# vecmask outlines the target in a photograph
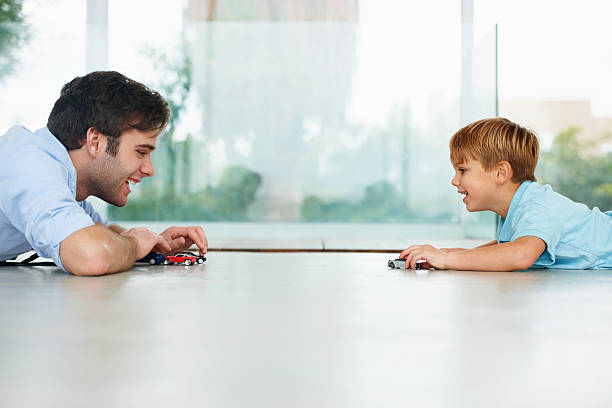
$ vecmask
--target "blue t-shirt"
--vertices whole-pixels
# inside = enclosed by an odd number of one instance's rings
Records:
[[[522,236],[535,236],[546,242],[546,250],[530,268],[585,269],[597,269],[612,268],[612,212],[603,213],[596,207],[591,210],[584,204],[577,203],[564,196],[553,191],[549,185],[541,186],[534,182],[526,181],[519,186],[513,197],[506,218],[501,218],[497,231],[497,239],[498,243],[513,241]]]
[[[70,235],[78,230],[98,223],[109,224],[107,220],[102,218],[88,202],[76,202],[76,170],[66,149],[46,127],[33,133],[24,127],[14,126],[4,136],[0,137],[0,185],[3,189],[0,193],[0,260],[14,259],[18,255],[33,249],[41,256],[53,259],[56,264],[64,270],[59,254],[60,243]]]

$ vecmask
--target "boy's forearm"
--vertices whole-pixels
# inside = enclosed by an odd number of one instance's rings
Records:
[[[498,244],[491,244],[459,252],[450,253],[446,255],[445,264],[446,269],[463,270],[488,271],[509,271],[527,269],[537,260],[546,247],[543,241],[535,237],[521,237],[515,241]]]
[[[494,245],[498,245],[498,241],[496,240],[492,240],[492,241],[485,243],[476,247],[477,248],[481,248],[490,246]]]

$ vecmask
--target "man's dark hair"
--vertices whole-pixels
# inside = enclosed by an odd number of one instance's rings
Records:
[[[52,134],[69,150],[80,149],[86,138],[87,130],[92,127],[109,137],[107,152],[112,155],[116,155],[120,136],[125,130],[136,129],[141,131],[162,130],[167,124],[170,112],[167,103],[161,95],[142,84],[114,71],[96,71],[81,77],[77,77],[63,86],[59,97],[50,114],[47,125]]]

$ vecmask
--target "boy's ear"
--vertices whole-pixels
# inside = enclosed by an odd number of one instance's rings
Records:
[[[503,184],[507,181],[511,180],[513,175],[513,171],[512,167],[508,161],[501,161],[497,164],[496,171],[497,169],[496,180],[497,184]]]
[[[85,145],[86,150],[90,156],[95,157],[106,150],[107,136],[102,133],[94,127],[90,127],[87,131]]]

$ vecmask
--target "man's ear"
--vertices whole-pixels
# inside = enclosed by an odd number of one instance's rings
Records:
[[[90,127],[87,131],[85,144],[86,150],[90,156],[95,157],[102,153],[106,150],[107,142],[107,136],[102,133],[94,127]]]
[[[496,182],[499,184],[503,184],[507,181],[511,180],[513,176],[513,171],[512,167],[508,161],[501,161],[497,164],[496,171],[497,169]]]

